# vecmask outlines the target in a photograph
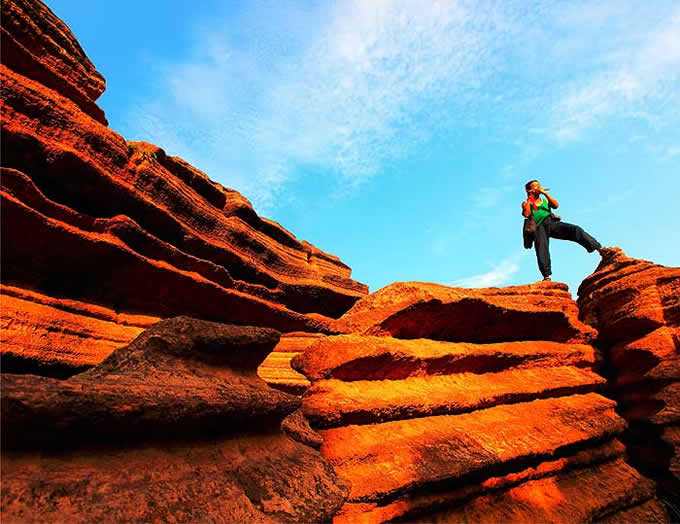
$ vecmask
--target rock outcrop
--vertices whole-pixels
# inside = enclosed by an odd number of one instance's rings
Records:
[[[272,329],[225,325],[181,317],[159,322],[88,371],[63,381],[45,377],[3,374],[2,381],[2,424],[3,430],[2,521],[91,522],[102,520],[125,521],[311,522],[329,520],[341,506],[348,490],[318,451],[318,436],[299,418],[300,399],[271,388],[256,375],[256,368],[278,341],[279,334]]]
[[[500,288],[467,289],[455,288],[429,283],[407,282],[390,284],[359,302],[332,325],[339,332],[372,335],[383,335],[406,339],[425,338],[455,342],[473,342],[484,343],[521,340],[551,340],[561,342],[582,342],[587,343],[596,337],[596,331],[578,320],[578,309],[564,284],[545,286],[519,286]]]
[[[680,471],[678,467],[680,452],[680,325],[680,268],[664,267],[647,261],[630,258],[619,249],[611,251],[603,260],[594,273],[584,280],[579,289],[578,303],[583,320],[598,330],[601,345],[605,352],[612,391],[619,404],[619,411],[629,424],[626,441],[633,463],[642,470],[658,479],[671,492],[680,493]]]
[[[205,174],[159,148],[143,142],[129,142],[106,126],[106,120],[95,102],[104,89],[104,82],[67,27],[39,1],[11,0],[2,3],[2,59],[0,81],[2,184],[2,255],[3,283],[24,291],[26,296],[35,293],[58,300],[71,300],[120,314],[165,318],[184,314],[215,321],[274,327],[283,331],[327,332],[329,319],[339,317],[367,292],[366,286],[350,279],[351,270],[336,257],[298,240],[277,223],[258,216],[245,197],[210,180]],[[57,375],[70,368],[75,372],[93,361],[77,359],[79,354],[48,347],[42,358],[19,352],[6,353],[17,371],[54,368]],[[84,332],[83,338],[95,338],[95,332]]]
[[[520,522],[622,520],[635,513],[663,523],[669,517],[655,497],[655,485],[624,461],[624,446],[619,440],[626,423],[615,411],[616,403],[597,393],[607,381],[595,372],[600,360],[599,351],[590,344],[596,331],[578,320],[578,311],[564,284],[546,283],[502,289],[465,290],[420,283],[396,283],[359,301],[336,325],[355,334],[321,337],[291,363],[312,382],[302,399],[302,412],[323,437],[321,452],[351,486],[349,497],[334,522],[382,522],[394,520]]]

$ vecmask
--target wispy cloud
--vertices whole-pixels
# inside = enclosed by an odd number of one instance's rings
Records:
[[[656,111],[649,112],[645,109],[656,102],[666,108],[674,108],[680,101],[680,6],[668,18],[651,27],[644,27],[644,37],[629,43],[617,52],[605,57],[604,70],[594,73],[588,78],[574,81],[568,90],[554,106],[552,130],[556,139],[562,142],[574,140],[587,130],[600,125],[611,115],[626,116],[656,123],[661,115]]]
[[[164,63],[159,67],[155,97],[134,107],[126,136],[153,141],[201,168],[219,181],[242,191],[260,208],[275,205],[291,182],[310,173],[340,187],[339,195],[381,173],[391,173],[390,167],[440,134],[478,128],[535,152],[541,139],[565,142],[580,138],[586,131],[622,114],[659,125],[658,119],[677,122],[680,61],[680,9],[663,0],[661,8],[637,8],[632,0],[569,3],[544,0],[527,9],[524,0],[444,0],[428,2],[379,0],[347,0],[307,6],[305,2],[250,2],[238,14],[218,15],[198,28],[189,55],[174,63]],[[494,206],[497,194],[481,192],[478,206]],[[501,176],[511,180],[521,166],[508,166]]]
[[[456,280],[447,285],[455,287],[460,287],[473,288],[501,286],[507,283],[520,269],[519,262],[520,255],[515,254],[504,259],[487,272]]]
[[[139,108],[138,130],[153,140],[175,145],[182,155],[199,161],[199,167],[217,172],[226,183],[232,182],[247,190],[260,205],[270,202],[282,184],[294,176],[296,165],[312,166],[352,186],[377,174],[386,162],[392,161],[424,141],[447,115],[432,110],[434,106],[456,93],[477,87],[484,75],[476,65],[485,62],[487,27],[497,11],[470,10],[463,1],[429,2],[353,1],[336,3],[328,12],[317,12],[307,27],[318,27],[309,37],[299,39],[287,53],[280,54],[273,43],[286,39],[290,27],[281,26],[289,6],[267,14],[273,25],[259,28],[259,46],[245,49],[235,45],[228,34],[207,30],[198,38],[196,55],[184,63],[168,65],[162,77],[172,95],[168,101]],[[177,125],[166,125],[171,117]]]

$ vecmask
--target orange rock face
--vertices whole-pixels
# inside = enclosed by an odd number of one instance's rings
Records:
[[[428,284],[411,283],[391,285],[360,301],[334,324],[336,329],[354,333],[321,337],[290,363],[312,382],[302,398],[302,412],[323,437],[321,451],[351,488],[348,498],[334,522],[436,521],[449,522],[576,522],[640,514],[664,523],[669,517],[655,498],[654,484],[623,461],[624,447],[618,439],[626,423],[615,411],[616,403],[597,393],[607,381],[595,372],[601,361],[600,352],[588,343],[597,333],[577,319],[578,309],[562,284],[545,284],[498,289],[466,290]],[[590,484],[582,497],[577,487],[584,482]]]
[[[25,0],[13,0],[2,3],[1,51],[3,63],[10,68],[54,90],[73,101],[88,115],[105,125],[108,124],[103,112],[94,102],[105,91],[105,80],[88,58],[67,26],[59,19],[41,2]]]
[[[468,289],[452,288],[435,284],[411,282],[391,284],[358,302],[333,325],[340,332],[391,336],[404,339],[423,338],[456,342],[461,341],[486,343],[519,340],[549,340],[561,342],[587,342],[595,338],[595,331],[578,320],[578,311],[564,283],[544,283],[502,288]]]
[[[257,367],[278,341],[279,334],[271,329],[224,325],[180,317],[158,323],[92,369],[64,381],[29,375],[2,375],[3,458],[1,506],[3,521],[58,521],[91,522],[99,520],[136,521],[156,520],[233,522],[238,521],[325,521],[337,512],[348,490],[315,448],[313,431],[292,418],[283,430],[280,423],[301,404],[298,398],[270,388],[256,374]]]
[[[680,453],[678,440],[667,436],[676,434],[680,425],[680,268],[664,267],[647,261],[630,258],[618,249],[603,260],[594,273],[584,280],[579,289],[578,302],[582,318],[599,331],[602,346],[607,355],[607,365],[611,370],[613,390],[620,404],[620,412],[629,423],[629,430],[626,436],[631,458],[638,467],[657,478],[672,492],[680,492],[680,476],[677,469],[677,457]]]
[[[116,349],[128,343],[147,327],[160,320],[158,317],[118,314],[109,309],[67,299],[58,299],[19,288],[1,285],[2,298],[2,306],[0,310],[0,344],[2,348],[3,372],[11,372],[14,368],[40,375],[60,376],[73,374],[74,370],[83,370],[100,362]]]
[[[245,197],[210,180],[205,174],[159,148],[143,142],[129,143],[106,126],[105,118],[95,101],[105,88],[104,80],[88,59],[67,27],[40,1],[3,1],[0,111],[2,118],[2,261],[3,284],[62,300],[72,300],[124,314],[162,318],[185,314],[216,321],[275,327],[283,331],[328,331],[329,319],[340,316],[368,291],[366,286],[350,279],[351,270],[337,258],[299,239],[275,222],[259,217]],[[46,346],[41,362],[51,359],[51,367],[75,370],[94,363],[77,351],[70,355],[64,349]],[[92,332],[85,331],[82,338],[92,338]],[[41,324],[40,314],[32,323]],[[103,356],[103,346],[95,351]],[[18,363],[16,350],[11,357]]]

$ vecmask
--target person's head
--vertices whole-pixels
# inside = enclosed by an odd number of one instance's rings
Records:
[[[531,180],[525,184],[525,189],[527,193],[528,196],[538,197],[540,194],[539,188],[541,187],[539,181],[537,180]]]

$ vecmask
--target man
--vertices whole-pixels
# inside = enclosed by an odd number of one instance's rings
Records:
[[[522,204],[522,216],[527,217],[533,215],[536,222],[536,232],[534,241],[539,270],[543,276],[543,281],[550,281],[552,272],[549,248],[549,238],[553,238],[577,242],[590,253],[596,250],[603,256],[607,248],[602,248],[599,242],[580,227],[572,224],[563,222],[550,210],[558,208],[559,204],[541,185],[537,180],[532,180],[525,185],[527,198]]]

